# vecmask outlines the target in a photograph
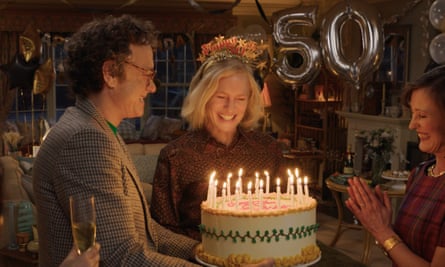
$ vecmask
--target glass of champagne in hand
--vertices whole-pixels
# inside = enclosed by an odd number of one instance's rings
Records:
[[[70,211],[72,232],[74,241],[79,255],[95,244],[96,232],[96,216],[95,207],[94,196],[87,196],[81,194],[73,196],[70,196]]]

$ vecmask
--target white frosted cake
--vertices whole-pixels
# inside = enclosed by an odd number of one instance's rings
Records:
[[[238,266],[245,263],[255,263],[266,258],[274,258],[276,266],[294,266],[313,262],[319,259],[321,255],[320,249],[316,244],[316,232],[318,228],[316,221],[316,200],[306,195],[300,197],[283,194],[279,196],[279,201],[276,193],[270,193],[258,198],[243,194],[235,201],[233,195],[231,201],[224,197],[215,197],[211,203],[204,201],[201,205],[201,222],[200,229],[202,237],[202,243],[197,253],[198,259],[210,265],[225,266]]]

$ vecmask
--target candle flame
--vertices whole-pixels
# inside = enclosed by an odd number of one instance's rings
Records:
[[[308,177],[306,176],[304,176],[304,184],[307,185],[308,183]]]
[[[239,177],[241,177],[243,173],[243,169],[241,168],[240,167],[238,174]]]
[[[210,181],[214,181],[213,180],[216,174],[216,171],[213,171],[210,176]]]
[[[227,185],[227,183],[225,181],[223,184],[223,188],[226,189]]]
[[[255,172],[255,175],[258,180],[259,177],[259,173],[257,172]]]
[[[297,182],[300,186],[302,184],[302,180],[303,179],[299,178],[298,177]]]
[[[277,186],[280,186],[280,178],[277,178],[276,182]]]
[[[248,183],[248,190],[251,190],[252,186],[252,182],[250,180]]]
[[[264,173],[266,176],[269,176],[269,174],[267,170],[265,170]]]
[[[298,179],[299,175],[299,170],[297,167],[295,170],[295,175]]]
[[[227,179],[231,179],[232,175],[232,173],[230,171],[227,176]]]

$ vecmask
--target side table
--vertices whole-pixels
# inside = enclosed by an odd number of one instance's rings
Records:
[[[0,260],[1,266],[10,267],[37,267],[38,265],[38,254],[29,252],[28,251],[24,252],[20,252],[19,250],[10,250],[6,247],[1,249],[0,250]]]
[[[331,192],[335,200],[337,206],[338,218],[338,223],[336,232],[334,237],[331,242],[330,246],[335,246],[338,240],[343,232],[348,229],[355,229],[364,230],[364,245],[361,260],[362,263],[367,264],[369,260],[370,249],[373,242],[372,235],[367,231],[359,224],[348,223],[343,221],[344,212],[343,209],[343,204],[341,198],[341,193],[347,193],[347,185],[340,184],[335,182],[330,177],[325,181],[327,186]],[[406,192],[398,190],[393,190],[390,188],[386,188],[387,193],[390,198],[402,198]]]

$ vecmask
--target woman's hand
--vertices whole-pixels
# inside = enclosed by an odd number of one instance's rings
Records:
[[[77,249],[74,245],[73,247],[65,259],[60,266],[61,267],[99,267],[99,262],[100,256],[99,254],[100,246],[96,241],[95,245],[84,252],[80,255],[77,254]]]
[[[382,192],[380,186],[376,186],[375,191],[370,188],[366,181],[357,177],[355,177],[348,180],[350,186],[347,188],[350,198],[345,201],[347,207],[356,217],[367,230],[375,237],[382,234],[386,236],[386,235],[394,233],[391,226],[392,216],[392,206],[386,192]]]

